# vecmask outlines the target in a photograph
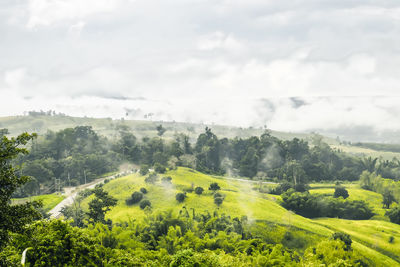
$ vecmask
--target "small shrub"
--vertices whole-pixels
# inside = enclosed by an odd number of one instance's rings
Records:
[[[343,199],[345,199],[349,197],[349,194],[347,190],[342,186],[337,186],[335,187],[334,198],[343,197]]]
[[[176,196],[176,200],[181,203],[182,202],[184,201],[186,197],[187,197],[185,193],[177,193]]]
[[[221,189],[219,185],[217,184],[219,183],[211,183],[209,187],[209,190],[216,191]]]
[[[139,205],[141,209],[145,209],[147,207],[151,207],[151,202],[148,200],[142,200],[139,204]]]
[[[166,172],[166,167],[158,163],[157,162],[154,166],[154,168],[155,172],[160,173],[162,174]]]
[[[149,166],[144,164],[145,165],[141,165],[140,168],[139,173],[143,176],[149,173]]]
[[[386,212],[386,215],[391,219],[389,220],[393,223],[400,224],[400,207],[396,207]]]
[[[105,179],[104,182],[104,184],[106,184],[110,182],[110,180],[109,179]]]
[[[216,197],[218,198],[214,198],[214,202],[218,207],[222,204],[224,199],[221,197]]]
[[[350,235],[347,234],[342,232],[337,232],[333,233],[331,238],[335,240],[339,239],[340,240],[345,244],[344,250],[348,251],[348,250],[352,249],[351,248],[352,241]]]
[[[140,202],[143,198],[143,194],[140,192],[136,192],[138,191],[134,192],[131,196],[131,200],[132,198],[133,203],[137,203]]]
[[[195,188],[195,192],[197,195],[201,195],[203,192],[205,190],[201,187],[197,187]]]
[[[394,236],[390,236],[388,242],[392,244],[393,242],[394,244],[394,238],[395,240]]]
[[[140,192],[144,194],[147,194],[148,192],[146,188],[142,187],[141,189],[140,187]]]
[[[296,184],[294,187],[295,191],[298,192],[304,192],[308,191],[309,187],[308,185],[300,183],[301,184]]]

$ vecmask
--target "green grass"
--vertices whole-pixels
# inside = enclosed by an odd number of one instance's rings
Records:
[[[328,227],[333,230],[337,231],[341,231],[351,235],[352,239],[357,242],[388,256],[395,259],[400,262],[400,225],[394,224],[389,222],[373,220],[366,220],[360,221],[336,219],[332,218],[316,219],[315,221]],[[389,243],[390,236],[394,236],[394,243]]]
[[[247,216],[250,222],[255,225],[260,224],[271,225],[268,234],[273,242],[279,241],[286,229],[294,229],[298,237],[309,242],[329,238],[334,231],[347,231],[353,239],[353,246],[359,253],[372,260],[379,266],[396,266],[400,264],[392,259],[396,253],[400,253],[400,245],[399,226],[383,221],[372,220],[362,221],[352,221],[337,219],[318,219],[314,220],[302,217],[287,210],[279,205],[279,197],[267,194],[258,193],[250,188],[254,185],[248,182],[231,180],[220,177],[207,175],[185,168],[180,168],[160,176],[172,176],[172,186],[163,186],[160,181],[153,185],[149,185],[144,182],[145,177],[135,174],[115,179],[104,185],[104,189],[119,200],[117,205],[106,215],[116,223],[133,219],[141,221],[146,215],[144,211],[140,209],[138,205],[127,206],[124,201],[134,192],[143,187],[149,189],[144,199],[149,199],[152,204],[152,212],[171,210],[176,214],[185,206],[190,213],[194,208],[196,213],[217,211],[235,217]],[[193,193],[188,193],[188,198],[182,203],[178,203],[175,199],[175,194],[193,185],[194,187],[201,186],[205,189],[203,195],[199,196]],[[222,188],[221,193],[226,196],[222,205],[218,208],[213,202],[212,192],[207,189],[211,182],[217,182]],[[375,193],[359,189],[353,183],[348,186],[353,199],[370,199]],[[313,189],[315,193],[333,193],[333,184],[329,186],[325,184],[325,188]],[[395,243],[390,245],[388,241],[391,234],[395,237]],[[85,208],[93,196],[83,201],[83,205]],[[266,235],[265,228],[260,228],[260,235]],[[323,186],[320,184],[315,184],[314,188]],[[377,236],[378,238],[372,239],[368,236]],[[373,202],[379,203],[377,197]],[[377,239],[380,243],[373,243]]]
[[[50,211],[52,209],[59,203],[64,199],[64,196],[56,194],[46,194],[48,195],[43,195],[35,196],[24,198],[12,199],[13,204],[17,204],[24,203],[28,201],[42,201],[43,205],[43,210],[46,212]]]

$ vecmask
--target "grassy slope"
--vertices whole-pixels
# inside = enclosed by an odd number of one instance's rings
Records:
[[[42,195],[24,198],[14,199],[12,199],[13,203],[17,204],[22,203],[24,203],[28,201],[42,201],[43,205],[43,210],[46,212],[50,211],[52,209],[60,202],[64,199],[64,196],[56,194],[48,194],[46,195]]]
[[[388,151],[381,151],[375,150],[368,148],[364,148],[362,147],[345,145],[331,144],[331,147],[342,151],[346,153],[352,154],[356,156],[377,158],[381,157],[385,160],[391,160],[395,157],[400,158],[400,153]]]
[[[112,195],[118,199],[118,205],[111,210],[107,216],[115,221],[124,221],[130,219],[143,219],[145,214],[137,205],[126,206],[125,201],[134,191],[138,191],[142,187],[146,187],[149,192],[145,197],[151,201],[154,211],[160,211],[170,209],[177,213],[184,205],[190,212],[192,207],[198,212],[207,211],[211,213],[218,208],[213,202],[212,194],[207,190],[200,197],[190,192],[184,203],[178,203],[175,199],[175,194],[182,191],[183,187],[189,187],[193,183],[195,187],[200,186],[207,189],[211,182],[218,182],[222,189],[221,191],[226,197],[218,212],[235,216],[247,215],[250,220],[263,220],[284,226],[292,226],[304,230],[306,235],[311,233],[321,238],[330,236],[332,232],[338,230],[345,231],[346,226],[345,222],[349,222],[356,230],[358,223],[363,231],[347,232],[353,237],[353,247],[362,254],[382,266],[396,266],[400,264],[389,257],[397,251],[393,246],[384,246],[386,235],[382,236],[381,245],[382,249],[378,250],[374,243],[369,242],[368,235],[381,233],[381,225],[398,232],[398,227],[388,222],[376,221],[351,221],[331,219],[324,219],[312,220],[296,215],[280,206],[276,201],[276,196],[258,193],[252,190],[249,183],[205,175],[185,168],[180,168],[176,171],[171,171],[164,175],[172,176],[173,186],[162,186],[160,181],[153,185],[144,184],[144,177],[136,174],[116,179],[106,184],[104,188]],[[366,230],[369,225],[377,224],[377,227]],[[400,241],[400,235],[397,239],[397,233],[393,233],[396,241]],[[87,207],[88,198],[83,204]]]
[[[384,216],[386,210],[382,208],[382,195],[371,191],[360,189],[357,184],[343,184],[349,192],[349,200],[362,200],[368,202],[370,206],[376,214],[371,220],[365,220],[361,221],[353,220],[348,220],[329,218],[316,219],[315,221],[320,224],[326,226],[332,230],[345,232],[351,235],[353,240],[354,240],[384,254],[400,261],[400,234],[400,225],[398,225],[388,222],[388,218]],[[316,194],[320,194],[333,195],[334,191],[334,184],[312,184],[310,192]],[[389,237],[394,236],[394,242],[389,244]]]

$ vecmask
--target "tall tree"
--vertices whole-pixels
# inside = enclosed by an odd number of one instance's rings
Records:
[[[108,192],[104,191],[104,189],[100,187],[96,187],[94,190],[95,197],[89,204],[89,210],[88,215],[90,219],[94,222],[97,222],[106,223],[105,216],[106,212],[108,212],[111,208],[117,204],[117,199],[116,199],[108,194]]]
[[[37,202],[28,202],[24,204],[16,205],[11,205],[11,196],[15,190],[29,181],[29,176],[18,176],[12,162],[19,154],[27,154],[28,152],[24,146],[37,135],[33,134],[31,135],[24,133],[15,138],[8,139],[6,136],[2,136],[0,143],[0,248],[4,246],[7,242],[9,237],[9,231],[13,232],[17,232],[21,231],[24,225],[31,222],[36,219],[40,218],[40,213],[36,210],[42,205]]]

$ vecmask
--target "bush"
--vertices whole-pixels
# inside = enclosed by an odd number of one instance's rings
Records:
[[[201,195],[203,192],[205,190],[201,187],[197,187],[195,188],[195,192],[197,195]]]
[[[349,194],[347,190],[342,186],[337,186],[335,187],[334,198],[343,197],[343,199],[345,199],[349,197]]]
[[[342,232],[337,232],[333,233],[331,238],[335,240],[339,239],[340,240],[345,244],[344,250],[348,251],[348,250],[352,249],[351,248],[352,241],[350,235],[347,234]]]
[[[400,224],[400,207],[396,207],[386,212],[386,215],[391,219],[389,220],[393,223]]]
[[[147,183],[153,184],[156,183],[158,179],[158,175],[157,174],[153,172],[152,174],[151,172],[145,180],[146,184]]]
[[[143,194],[140,192],[135,191],[131,196],[132,202],[133,203],[139,203],[143,198]]]
[[[298,192],[304,192],[308,191],[309,187],[308,185],[300,183],[301,184],[296,184],[294,187],[295,191]]]
[[[392,244],[393,242],[394,244],[394,238],[395,240],[394,236],[390,236],[388,242]]]
[[[223,202],[224,199],[221,197],[218,197],[214,198],[214,203],[218,206],[220,206]]]
[[[140,168],[139,173],[143,176],[149,173],[149,166],[144,164],[145,165],[141,165]]]
[[[139,204],[139,205],[141,209],[145,209],[147,207],[151,207],[151,202],[148,200],[142,200]]]
[[[155,172],[160,173],[161,173],[161,174],[166,172],[166,167],[160,164],[161,163],[156,163],[154,166],[154,168]]]
[[[147,194],[148,192],[146,188],[142,187],[141,189],[140,187],[140,192],[144,194]]]
[[[187,197],[185,193],[177,193],[176,196],[176,200],[181,203],[182,202],[184,201],[186,197]]]
[[[219,185],[217,184],[219,183],[211,183],[209,187],[209,190],[216,191],[221,189]]]
[[[269,193],[272,194],[276,195],[280,195],[285,192],[294,187],[291,183],[287,182],[282,182],[284,183],[281,183],[276,187],[269,190]]]

